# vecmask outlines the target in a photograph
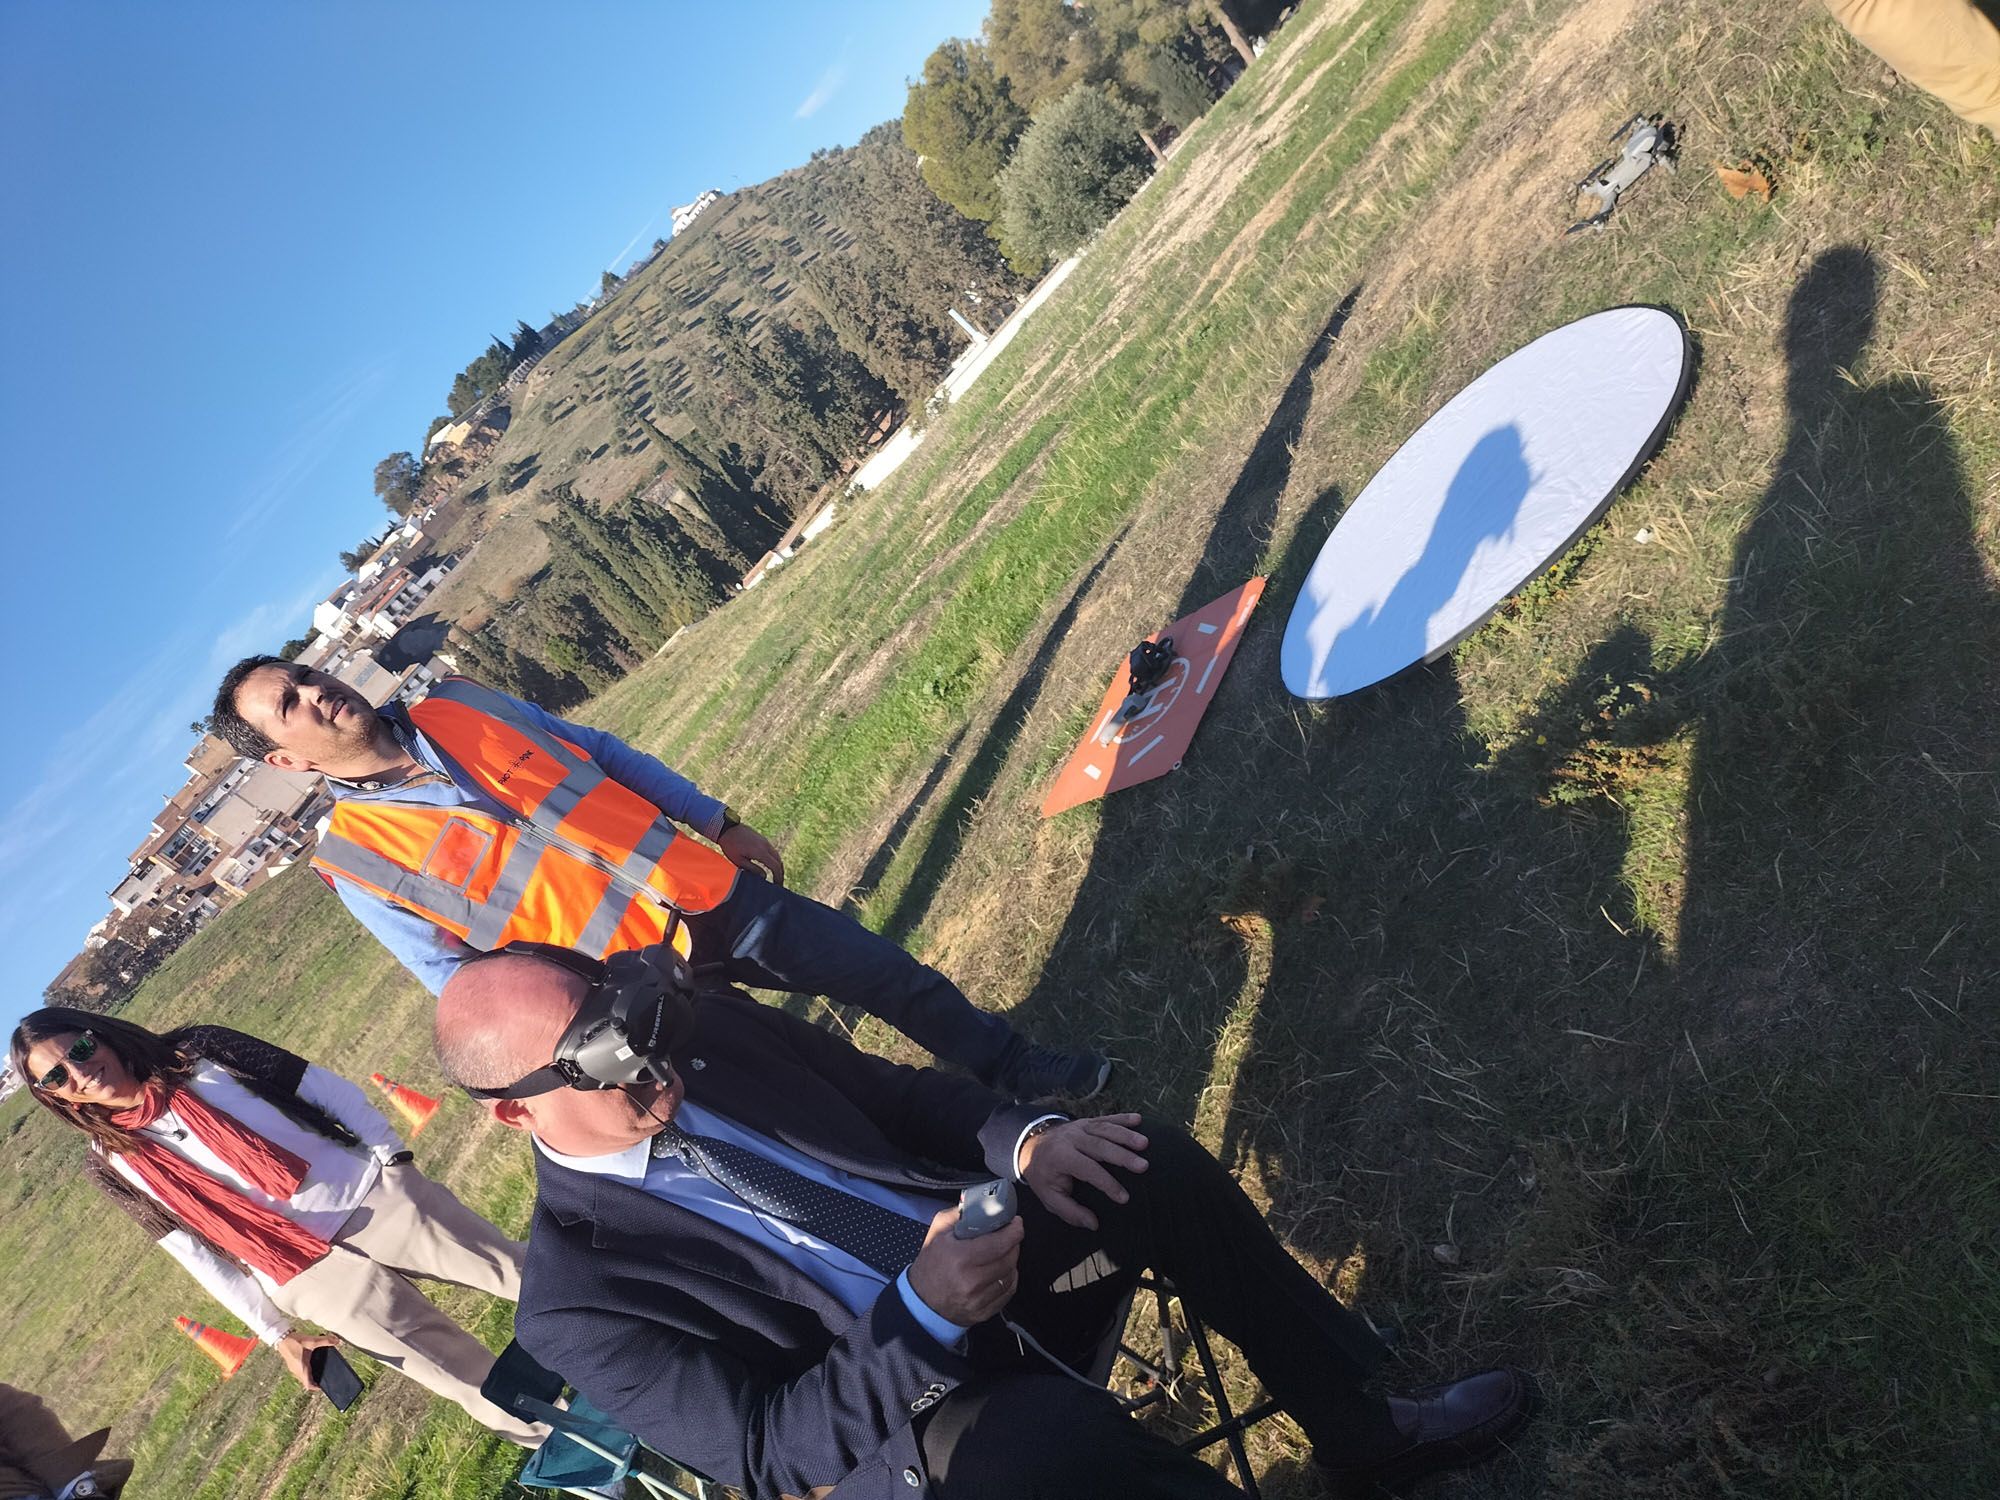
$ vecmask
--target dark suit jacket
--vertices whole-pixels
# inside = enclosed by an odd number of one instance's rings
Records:
[[[515,1329],[520,1344],[652,1447],[760,1500],[837,1493],[841,1500],[911,1500],[927,1482],[913,1420],[974,1373],[967,1361],[928,1337],[891,1284],[864,1315],[854,1318],[835,1298],[763,1245],[622,1183],[562,1167],[538,1155],[539,1188]],[[1013,1143],[1040,1109],[1013,1104],[971,1081],[890,1063],[774,1008],[726,992],[697,1000],[693,1037],[675,1058],[690,1098],[836,1167],[876,1181],[935,1194],[941,1207],[964,1185],[1011,1174]]]
[[[104,1496],[118,1496],[132,1473],[132,1461],[124,1459],[98,1460],[111,1430],[106,1428],[73,1440],[57,1416],[38,1395],[0,1383],[0,1496],[5,1500],[43,1500],[87,1472],[95,1473]]]

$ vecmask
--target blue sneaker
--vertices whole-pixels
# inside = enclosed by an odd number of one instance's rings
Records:
[[[1093,1051],[1070,1052],[1018,1041],[998,1070],[992,1086],[1021,1100],[1060,1096],[1080,1101],[1092,1098],[1105,1088],[1113,1071],[1112,1059]]]

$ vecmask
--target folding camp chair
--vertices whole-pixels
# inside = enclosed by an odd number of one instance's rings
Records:
[[[620,1493],[616,1487],[629,1478],[638,1482],[656,1500],[715,1500],[716,1481],[644,1446],[635,1436],[616,1426],[579,1393],[571,1393],[566,1405],[559,1405],[566,1387],[563,1378],[541,1367],[516,1342],[510,1342],[481,1386],[482,1396],[513,1415],[548,1425],[555,1429],[525,1465],[518,1479],[522,1485],[597,1500]],[[649,1469],[647,1457],[661,1458],[687,1478],[691,1491]]]
[[[1226,1444],[1241,1488],[1249,1500],[1262,1500],[1242,1436],[1248,1429],[1281,1409],[1269,1397],[1239,1414],[1233,1409],[1203,1324],[1164,1276],[1147,1272],[1121,1307],[1089,1373],[1096,1383],[1108,1385],[1120,1358],[1136,1369],[1142,1381],[1137,1393],[1117,1398],[1122,1407],[1132,1414],[1176,1397],[1181,1383],[1180,1369],[1189,1346],[1196,1353],[1201,1379],[1216,1421],[1179,1445],[1185,1451],[1196,1454],[1220,1442]],[[1154,1296],[1161,1347],[1160,1364],[1154,1364],[1123,1341],[1133,1299],[1143,1290]],[[1179,1300],[1185,1332],[1175,1326],[1169,1304]]]
[[[1108,1386],[1120,1358],[1136,1369],[1142,1381],[1136,1393],[1116,1398],[1126,1411],[1135,1413],[1177,1396],[1186,1349],[1192,1347],[1215,1421],[1179,1445],[1185,1451],[1196,1454],[1220,1442],[1227,1445],[1240,1488],[1250,1500],[1261,1500],[1242,1434],[1281,1409],[1269,1396],[1241,1413],[1233,1409],[1204,1325],[1165,1276],[1146,1272],[1121,1307],[1089,1373],[1094,1382]],[[1161,1352],[1158,1366],[1123,1341],[1133,1300],[1143,1290],[1154,1295]],[[1370,1321],[1370,1325],[1386,1345],[1394,1346],[1400,1338],[1397,1328]],[[1184,1331],[1175,1325],[1169,1305],[1179,1301]]]

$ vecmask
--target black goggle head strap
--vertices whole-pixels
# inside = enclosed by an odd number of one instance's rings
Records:
[[[602,961],[555,944],[517,942],[467,960],[471,963],[502,954],[534,956],[583,977],[590,986],[548,1064],[499,1089],[465,1088],[472,1097],[487,1100],[515,1100],[539,1096],[563,1088],[590,1091],[618,1088],[645,1081],[665,1083],[673,1077],[671,1056],[692,1031],[693,972],[668,943],[619,952]]]

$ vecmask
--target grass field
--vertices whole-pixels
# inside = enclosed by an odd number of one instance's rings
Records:
[[[2000,325],[2000,150],[1892,79],[1814,7],[1322,0],[1299,14],[907,466],[796,559],[596,702],[589,714],[692,773],[785,843],[796,883],[855,906],[1038,1036],[1104,1044],[1123,1061],[1113,1102],[1185,1119],[1240,1172],[1293,1249],[1402,1339],[1400,1380],[1507,1358],[1535,1372],[1544,1407],[1511,1456],[1435,1495],[1965,1495],[2000,1488],[2000,1201],[1990,983],[2000,966],[1994,703],[2000,394],[1987,331]],[[1573,555],[1446,660],[1355,698],[1310,708],[1277,686],[1277,641],[1295,588],[1340,509],[1414,427],[1472,375],[1536,333],[1596,307],[1643,300],[1681,311],[1701,351],[1693,398],[1654,464]],[[73,1418],[115,1413],[156,1494],[495,1495],[508,1459],[386,1378],[344,1424],[288,1393],[268,1356],[222,1387],[169,1327],[199,1294],[66,1179],[74,1146],[13,1103],[0,1259],[38,1292],[0,1321],[0,1377],[39,1385]],[[246,1024],[344,1068],[430,1082],[422,1000],[305,879],[288,877],[191,945],[141,993],[139,1016]],[[1261,570],[1273,580],[1209,720],[1175,775],[1043,824],[1039,800],[1122,654],[1145,632]],[[1562,240],[1563,190],[1638,109],[1665,109],[1684,131],[1682,171],[1647,179],[1603,235]],[[420,1142],[420,1161],[512,1228],[525,1222],[525,1159],[455,1100]],[[1297,1434],[1279,1421],[1256,1434],[1270,1496],[1315,1494]],[[1708,167],[1750,155],[1770,163],[1781,189],[1770,206],[1728,199]],[[908,1046],[865,1019],[858,1034],[892,1052]]]

